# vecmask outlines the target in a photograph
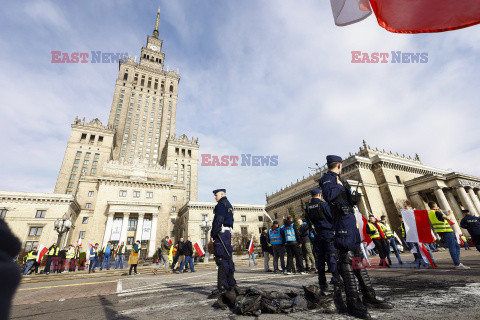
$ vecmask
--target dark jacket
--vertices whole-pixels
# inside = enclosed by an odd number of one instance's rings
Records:
[[[185,243],[179,241],[178,244],[176,255],[179,256],[186,254],[184,253],[184,249]]]
[[[260,240],[262,252],[272,252],[272,247],[267,244],[269,244],[268,233],[265,233],[263,231],[260,237]]]
[[[158,255],[168,255],[172,244],[167,244],[169,243],[165,240],[167,239],[162,239],[160,248],[158,250]]]
[[[186,256],[193,256],[193,249],[192,242],[187,240],[183,245],[183,254]]]
[[[309,228],[307,223],[305,221],[298,229],[298,230],[302,243],[305,243],[310,241],[309,234]]]
[[[58,257],[62,259],[66,259],[66,256],[67,250],[60,250],[58,254]]]
[[[462,228],[467,229],[470,234],[473,238],[480,238],[480,218],[472,215],[468,214],[461,220],[460,225]]]

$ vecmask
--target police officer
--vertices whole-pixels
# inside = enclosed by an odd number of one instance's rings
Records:
[[[272,246],[273,252],[273,259],[274,273],[279,273],[278,265],[278,261],[280,258],[281,268],[281,273],[286,272],[285,265],[285,258],[284,260],[285,253],[285,249],[283,239],[279,229],[279,225],[277,221],[273,221],[272,226],[268,233],[269,242]]]
[[[389,309],[394,308],[392,304],[379,297],[377,297],[374,290],[366,268],[362,265],[363,258],[360,247],[361,240],[353,208],[357,203],[356,194],[352,194],[350,185],[339,178],[342,170],[342,160],[340,156],[330,155],[327,158],[328,171],[323,175],[319,182],[322,191],[323,197],[329,204],[333,218],[333,225],[335,233],[334,240],[334,244],[338,252],[339,258],[337,262],[337,267],[342,278],[346,295],[347,305],[347,310],[349,314],[363,319],[371,319],[369,312],[367,310],[366,306],[370,306],[385,309]],[[363,297],[363,304],[359,297],[355,277],[358,279]],[[352,261],[355,261],[355,268],[352,267]]]
[[[336,250],[333,244],[333,218],[328,204],[321,199],[321,193],[320,189],[316,188],[311,191],[311,201],[306,205],[305,214],[305,218],[310,230],[314,232],[313,245],[318,261],[318,277],[320,289],[324,294],[328,289],[328,285],[325,272],[325,263],[327,263],[328,269],[332,274],[332,279],[331,281],[334,286],[335,293],[341,295],[336,260]]]
[[[472,216],[469,211],[470,210],[462,210],[462,213],[464,216],[460,223],[460,226],[468,231],[472,239],[472,240],[478,251],[480,251],[480,218],[475,216]]]
[[[231,245],[231,236],[233,228],[233,224],[234,220],[233,215],[233,208],[226,196],[226,189],[218,189],[213,191],[214,196],[217,203],[214,209],[214,219],[212,224],[211,237],[211,242],[213,242],[215,261],[218,267],[217,285],[217,289],[213,291],[209,298],[214,298],[219,296],[226,292],[232,293],[236,287],[236,281],[234,277],[235,266],[232,259],[233,249]]]

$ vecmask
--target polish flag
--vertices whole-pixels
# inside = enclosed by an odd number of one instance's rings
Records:
[[[90,256],[90,252],[93,247],[94,249],[94,247],[88,240],[87,244],[86,253],[86,260],[88,261]]]
[[[264,215],[268,217],[271,222],[273,222],[273,221],[269,214],[264,210],[263,211]]]
[[[435,267],[435,266],[427,249],[426,248],[424,243],[418,243],[420,249],[420,253],[423,259],[426,263],[430,263],[430,264],[434,269]]]
[[[394,231],[393,235],[394,233],[394,237],[401,245],[402,243],[402,242],[398,235],[397,235],[395,231]]]
[[[435,239],[432,233],[428,216],[428,211],[424,210],[418,210],[402,209],[401,212],[403,220],[405,226],[406,238],[406,242],[423,243],[433,243]]]
[[[79,238],[76,243],[78,247],[80,247],[82,242],[82,240],[83,239]]]
[[[201,243],[201,242],[200,238],[194,245],[194,247],[196,251],[199,255],[199,256],[203,256],[205,254],[205,250],[204,252],[203,247]]]
[[[174,243],[173,242],[171,238],[170,238],[168,242],[166,243],[170,245]]]
[[[480,1],[472,0],[453,1],[448,0],[353,0],[330,0],[333,14],[336,25],[344,26],[358,22],[370,16],[372,9],[376,17],[379,25],[388,31],[398,33],[422,33],[441,32],[459,29],[475,25],[480,23]]]
[[[39,263],[40,263],[40,262],[44,255],[48,252],[48,248],[42,245],[40,245],[40,247],[37,252],[36,262]]]
[[[248,250],[249,254],[252,254],[254,250],[253,239],[253,233],[251,239],[249,246],[249,249]]]
[[[357,210],[359,209],[355,209],[355,215],[360,235],[362,242],[365,242],[367,245],[367,249],[371,249],[375,246],[370,236],[371,235],[368,235],[366,230],[368,223],[367,219]]]

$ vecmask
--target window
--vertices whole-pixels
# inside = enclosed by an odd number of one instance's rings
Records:
[[[94,157],[95,159],[99,159],[100,154],[96,153],[95,153]]]
[[[177,196],[173,196],[172,199],[173,201],[177,201]]]
[[[79,164],[79,159],[75,159],[74,164]]]
[[[31,251],[33,248],[37,247],[38,249],[38,241],[27,241],[25,245],[25,250],[26,252]]]
[[[1,219],[5,219],[6,215],[8,211],[7,209],[0,209],[0,217]]]
[[[133,195],[135,198],[139,198],[140,196],[140,191],[135,191],[134,190]]]
[[[82,152],[81,151],[77,151],[76,156],[76,157],[80,157],[82,154]]]
[[[87,168],[85,167],[83,167],[81,171],[83,174],[87,172]]]
[[[71,180],[75,180],[76,176],[75,174],[71,174],[70,179]]]
[[[73,182],[69,182],[67,186],[67,188],[73,188],[74,183]]]
[[[175,223],[176,218],[175,220],[175,218],[171,218],[171,225],[174,225]]]
[[[93,161],[92,165],[95,166],[99,165],[98,164],[98,161]]]
[[[72,193],[72,191],[66,191],[67,196],[68,195],[71,195]]]
[[[202,217],[202,221],[208,220],[207,219],[208,215],[207,214],[203,214]]]
[[[247,234],[247,227],[241,227],[241,233],[243,234]]]
[[[129,218],[128,223],[128,231],[136,231],[137,227],[138,219],[136,218]]]
[[[85,158],[90,158],[91,153],[89,152],[87,152],[85,156]]]
[[[79,233],[79,237],[80,239],[84,239],[85,237],[85,235],[86,231],[80,231]]]
[[[88,223],[89,217],[83,217],[82,222],[82,224],[87,224]]]
[[[96,172],[96,168],[92,168],[91,170],[91,174],[95,174]]]
[[[146,198],[153,198],[153,192],[146,192]]]
[[[88,197],[93,197],[94,195],[94,191],[89,191],[88,193]]]
[[[241,216],[241,221],[245,222],[246,220],[246,216]]]
[[[126,245],[133,245],[134,239],[134,237],[127,237],[127,241]]]
[[[90,203],[86,203],[85,207],[86,209],[90,209],[92,206],[92,204]]]
[[[78,171],[78,167],[76,166],[75,166],[72,168],[72,172],[77,172]]]
[[[36,213],[35,218],[45,218],[46,214],[46,210],[37,210]]]
[[[120,190],[119,192],[119,196],[122,197],[126,197],[127,195],[127,191],[125,190]]]
[[[87,165],[89,164],[89,160],[84,160],[84,163],[82,164]]]
[[[263,216],[258,216],[258,221],[263,222]]]
[[[31,227],[29,231],[29,236],[32,237],[37,237],[41,235],[43,228],[44,227]]]
[[[402,184],[402,182],[399,176],[395,176],[398,184]]]
[[[174,212],[176,211],[176,207],[174,206],[172,206],[171,211]]]

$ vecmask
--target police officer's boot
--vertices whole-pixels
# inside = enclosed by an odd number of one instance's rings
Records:
[[[339,266],[341,275],[343,279],[345,289],[347,306],[347,312],[351,315],[361,319],[365,319],[369,320],[371,317],[367,309],[364,304],[360,301],[354,272],[352,268],[351,254],[350,253],[340,256],[340,262]]]
[[[363,296],[363,302],[367,307],[371,307],[379,309],[390,309],[394,308],[394,305],[383,298],[376,295],[375,291],[372,285],[371,280],[366,269],[362,268],[355,271],[360,284],[361,289]]]
[[[333,284],[333,297],[335,305],[339,313],[347,313],[347,307],[344,301],[342,294],[342,285],[340,282],[336,282],[334,283]]]

